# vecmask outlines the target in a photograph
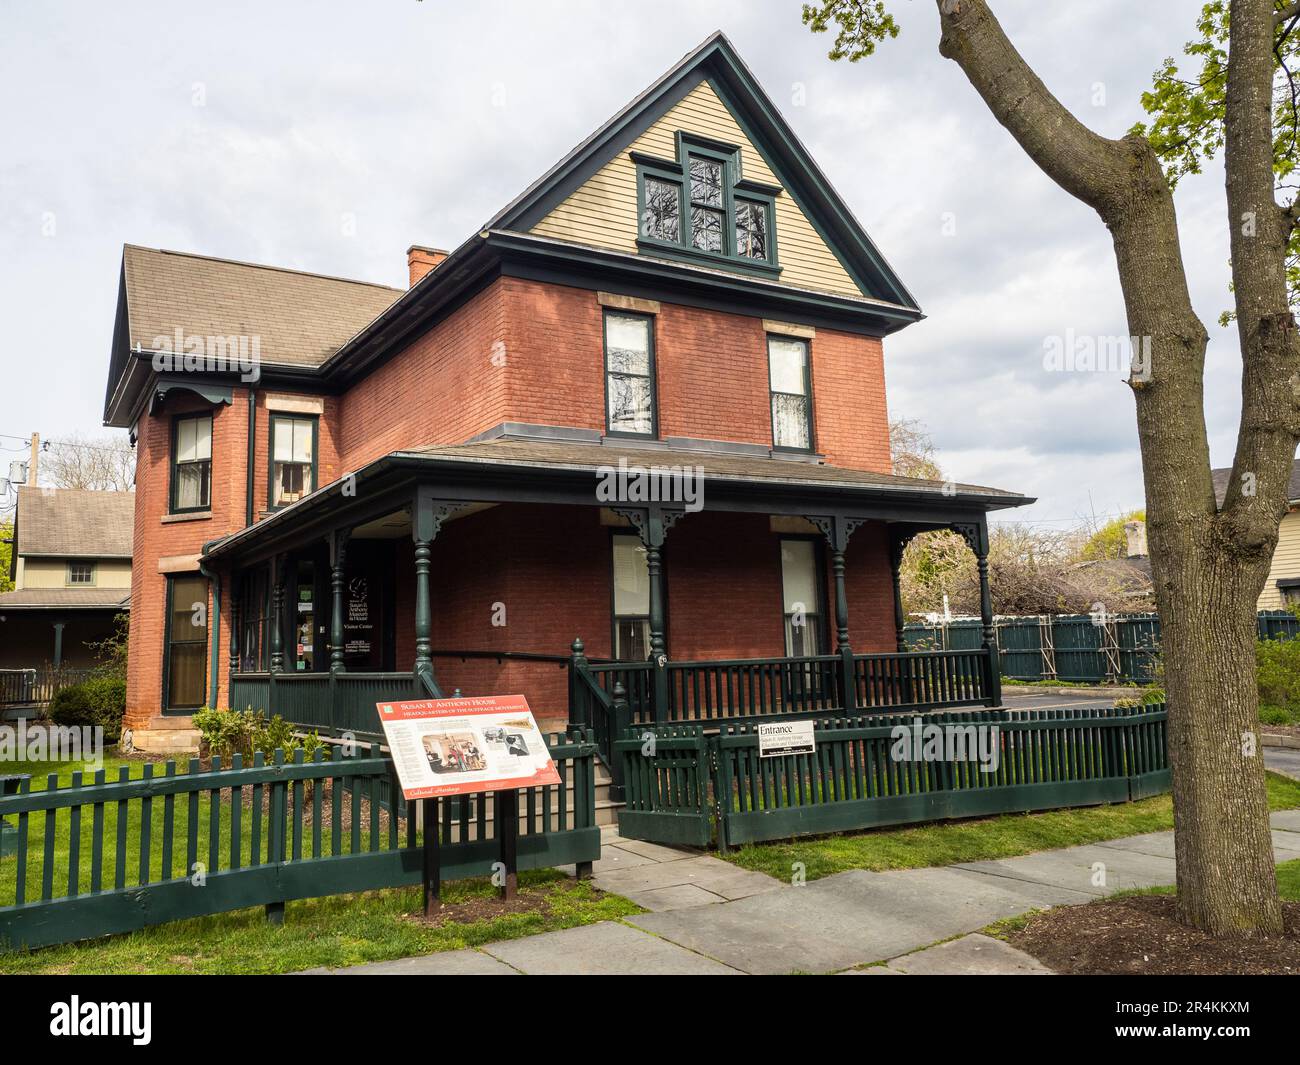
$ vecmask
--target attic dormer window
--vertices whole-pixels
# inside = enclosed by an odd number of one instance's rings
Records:
[[[637,168],[640,224],[637,245],[648,254],[725,266],[770,277],[779,275],[774,234],[774,203],[782,189],[743,178],[741,149],[684,132],[677,133],[677,158],[673,161],[632,152]]]

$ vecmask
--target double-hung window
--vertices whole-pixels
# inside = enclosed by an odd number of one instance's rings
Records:
[[[270,507],[277,508],[296,501],[314,490],[316,481],[317,417],[272,414],[271,419],[271,444]]]
[[[613,570],[613,630],[614,658],[621,661],[644,661],[650,653],[649,608],[649,580],[645,548],[637,535],[617,534],[612,537]]]
[[[206,578],[186,575],[169,577],[168,584],[165,654],[166,683],[164,687],[164,709],[197,709],[205,704],[208,597],[208,582]]]
[[[782,188],[743,178],[741,148],[678,131],[675,159],[660,158],[634,152],[632,156],[637,166],[640,216],[639,247],[650,254],[720,265],[773,278],[779,275],[773,227],[776,197],[782,194]]]
[[[808,451],[812,450],[812,414],[808,342],[800,339],[769,336],[768,343],[770,391],[773,446],[778,449]]]
[[[607,433],[647,436],[656,436],[654,348],[653,341],[653,319],[648,316],[606,310],[604,322],[605,348]]]
[[[786,654],[792,658],[819,654],[822,644],[822,617],[818,561],[815,541],[809,539],[781,539],[780,547]]]
[[[173,424],[171,487],[171,512],[203,511],[210,508],[212,450],[212,415],[207,413],[177,417]]]

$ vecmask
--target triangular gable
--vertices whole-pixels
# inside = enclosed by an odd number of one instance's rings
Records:
[[[488,224],[487,228],[511,229],[620,251],[637,252],[637,169],[629,153],[674,159],[676,131],[682,130],[740,147],[744,179],[782,188],[775,201],[775,229],[782,284],[845,295],[862,295],[917,310],[915,300],[885,261],[720,31],[712,36],[571,153]]]

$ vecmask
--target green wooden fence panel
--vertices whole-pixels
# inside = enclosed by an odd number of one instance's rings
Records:
[[[926,821],[1127,801],[1168,791],[1170,784],[1166,745],[1166,710],[1159,706],[1035,711],[979,710],[814,719],[816,750],[811,754],[760,759],[756,723],[630,729],[616,745],[623,759],[628,803],[619,820],[622,835],[649,840],[705,845],[716,836],[719,846]],[[945,726],[966,745],[955,757],[932,760],[896,756],[896,727]],[[980,734],[997,738],[998,761],[988,772],[979,760]],[[645,742],[649,731],[656,737],[652,747]]]
[[[376,751],[358,756],[305,759],[301,750],[288,762],[279,751],[270,765],[258,754],[249,768],[238,757],[227,767],[217,758],[206,771],[194,759],[184,774],[169,762],[160,774],[147,762],[135,778],[124,765],[116,782],[106,782],[101,770],[90,784],[78,775],[65,787],[52,776],[45,790],[32,791],[24,780],[17,794],[0,798],[0,816],[18,824],[18,853],[0,861],[0,949],[31,948],[129,931],[172,920],[332,894],[420,883],[422,864],[421,837],[403,802],[392,808],[392,763]],[[563,776],[561,785],[523,790],[520,805],[528,817],[517,847],[520,870],[598,860],[601,834],[595,817],[594,744],[587,729],[547,736],[548,748]],[[488,795],[479,794],[459,799],[459,810],[476,809],[475,818],[443,823],[442,876],[448,880],[488,874],[500,855],[495,822],[487,822]],[[172,867],[178,840],[185,847],[185,868]],[[322,831],[321,814],[326,808],[333,815],[329,833]],[[405,846],[396,822],[406,815]]]

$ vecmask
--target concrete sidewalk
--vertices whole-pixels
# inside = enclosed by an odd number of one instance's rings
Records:
[[[737,867],[710,855],[622,839],[607,829],[602,858],[594,869],[596,886],[632,899],[650,912],[619,922],[605,922],[469,949],[313,973],[381,974],[776,974],[798,972],[872,975],[969,973],[1047,975],[1040,963],[1006,944],[975,933],[992,922],[1038,908],[1087,902],[1122,890],[1174,883],[1173,832],[1154,833],[1007,859],[935,868],[878,872],[851,870],[798,886]],[[1300,810],[1272,814],[1275,851],[1278,861],[1300,859]]]

